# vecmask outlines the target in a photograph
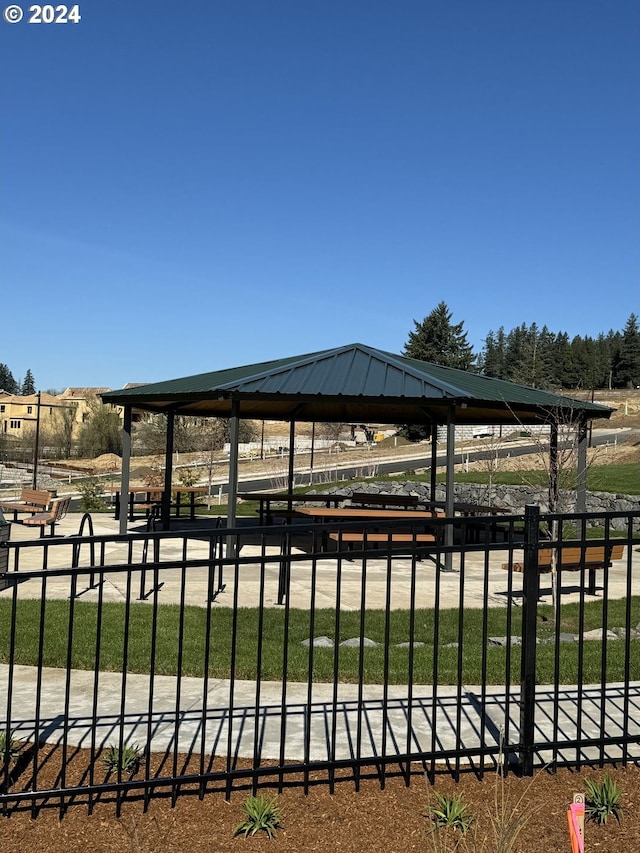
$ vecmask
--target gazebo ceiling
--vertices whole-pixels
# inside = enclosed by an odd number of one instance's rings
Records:
[[[476,374],[387,353],[361,344],[352,344],[334,349],[109,392],[101,394],[104,403],[129,406],[136,410],[208,417],[230,417],[233,401],[238,401],[241,418],[327,422],[404,423],[446,422],[451,411],[456,423],[482,424],[545,423],[554,415],[573,420],[610,417],[613,410],[607,407]]]

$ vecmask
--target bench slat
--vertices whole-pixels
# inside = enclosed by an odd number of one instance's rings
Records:
[[[420,533],[413,534],[404,532],[402,533],[391,533],[373,532],[369,533],[354,531],[346,531],[342,532],[330,532],[328,535],[331,540],[336,541],[365,543],[363,542],[388,542],[392,543],[396,542],[401,543],[421,542],[436,543],[436,536],[432,534]]]
[[[10,501],[0,501],[0,508],[13,511],[14,515],[13,521],[18,521],[18,513],[32,513],[46,510],[50,504],[51,496],[47,490],[42,490],[26,488],[22,488],[19,499]]]
[[[612,561],[622,559],[624,555],[624,544],[613,544],[609,546],[588,546],[584,547],[576,546],[561,547],[558,559],[558,568],[563,571],[575,571],[607,568],[611,566]],[[551,571],[552,561],[552,548],[543,548],[538,551],[538,568],[541,573],[547,573]],[[524,570],[524,565],[522,561],[501,563],[504,570],[512,570],[521,574]]]
[[[64,498],[52,499],[49,511],[42,513],[38,513],[22,520],[22,524],[26,526],[39,526],[41,530],[41,536],[44,535],[44,530],[48,525],[51,529],[51,535],[53,535],[55,528],[55,524],[66,516],[68,510],[71,502],[71,496]]]

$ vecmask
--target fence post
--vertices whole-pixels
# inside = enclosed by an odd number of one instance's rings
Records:
[[[535,710],[537,607],[539,592],[538,552],[539,520],[540,511],[538,505],[527,505],[525,509],[524,536],[522,638],[520,717],[520,765],[522,776],[533,776],[533,767],[535,732]]]

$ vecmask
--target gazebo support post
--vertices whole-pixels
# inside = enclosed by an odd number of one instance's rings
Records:
[[[309,484],[311,485],[313,482],[314,455],[315,445],[315,435],[316,425],[315,420],[312,424],[311,444],[310,455],[310,471]]]
[[[454,488],[455,470],[454,466],[455,460],[455,410],[452,406],[448,411],[447,422],[446,476],[445,509],[446,518],[454,518]],[[445,528],[445,546],[453,546],[453,524],[447,524]],[[452,552],[448,551],[445,555],[445,568],[448,572],[452,570]]]
[[[586,512],[587,472],[587,459],[588,431],[586,419],[581,418],[578,426],[577,457],[577,473],[576,496],[576,512]]]
[[[294,471],[295,455],[295,441],[296,421],[292,418],[290,422],[289,437],[289,453],[288,476],[287,490],[290,494],[293,490],[295,477]]]
[[[171,503],[172,493],[171,489],[173,465],[173,452],[175,425],[175,415],[173,411],[168,411],[167,416],[166,445],[165,452],[165,465],[164,488],[162,495],[161,506],[161,526],[162,530],[169,530],[170,526]]]
[[[236,511],[238,487],[239,430],[239,423],[240,411],[239,401],[234,399],[231,405],[230,430],[229,486],[228,493],[227,527],[234,528],[236,524]],[[229,559],[235,556],[235,543],[228,537],[226,545],[226,555]]]
[[[438,434],[438,424],[434,421],[431,426],[431,457],[430,480],[430,495],[431,501],[435,501],[437,473],[437,456]]]
[[[130,478],[131,451],[132,445],[131,437],[132,429],[132,408],[129,404],[124,406],[122,436],[122,458],[121,479],[119,501],[119,534],[126,534],[129,510],[128,501]]]
[[[549,449],[549,473],[548,504],[550,513],[556,513],[558,509],[559,485],[559,468],[558,445],[558,424],[557,420],[553,420],[550,426]]]

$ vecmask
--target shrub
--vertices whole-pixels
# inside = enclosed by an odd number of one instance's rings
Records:
[[[81,507],[85,512],[98,511],[102,511],[106,509],[106,505],[101,496],[103,484],[98,478],[93,477],[82,481],[77,485],[81,496]]]
[[[474,820],[475,816],[463,801],[461,795],[457,794],[451,795],[443,794],[433,791],[433,797],[436,803],[429,806],[428,816],[436,829],[449,828],[459,831],[462,835],[466,834]]]
[[[138,744],[124,745],[121,750],[119,746],[109,746],[102,760],[110,772],[120,770],[128,773],[135,774],[144,762],[144,756]]]
[[[620,823],[622,808],[619,802],[623,792],[608,774],[600,782],[590,779],[585,780],[586,797],[585,812],[587,819],[599,824],[605,824],[610,816],[614,816]]]
[[[274,838],[276,829],[281,827],[282,817],[281,809],[273,798],[263,795],[250,795],[242,806],[246,816],[234,829],[234,836],[242,834],[245,838],[263,830],[269,838]]]
[[[24,745],[24,741],[15,738],[11,730],[2,729],[0,732],[0,766],[1,766],[7,763],[18,754]]]

